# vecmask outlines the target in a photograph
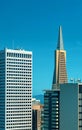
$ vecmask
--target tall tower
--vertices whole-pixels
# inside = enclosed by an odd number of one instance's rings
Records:
[[[65,83],[67,83],[67,79],[66,64],[66,51],[64,49],[63,40],[62,33],[62,29],[60,25],[59,30],[59,34],[58,38],[57,49],[55,51],[55,66],[53,78],[52,89],[50,90],[46,90],[44,94],[44,130],[59,130],[60,128],[60,89],[59,85]]]
[[[32,52],[29,51],[19,50],[3,49],[5,50],[0,51],[0,130],[32,130]]]
[[[58,84],[67,83],[67,79],[66,64],[66,51],[64,49],[63,39],[62,34],[62,29],[60,25],[59,30],[58,41],[57,45],[57,49],[55,51],[55,66],[53,80],[53,87],[54,85],[54,84]],[[54,87],[53,88],[54,90]]]

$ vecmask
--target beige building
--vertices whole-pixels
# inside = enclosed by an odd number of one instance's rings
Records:
[[[43,106],[44,105],[40,104],[39,100],[35,100],[34,102],[33,100],[32,107],[32,130],[41,130],[42,124],[42,116]]]
[[[57,49],[55,51],[55,67],[54,71],[53,84],[54,87],[54,84],[58,84],[67,83],[68,82],[67,78],[66,65],[66,51],[64,49],[63,40],[62,33],[62,29],[60,25],[59,29],[59,33],[58,40]]]

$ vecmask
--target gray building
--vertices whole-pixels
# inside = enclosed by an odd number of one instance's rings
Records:
[[[70,84],[64,84],[60,85],[60,130],[82,130],[82,84],[78,84],[72,83],[74,84],[68,83]]]
[[[46,90],[44,94],[44,130],[59,130],[59,107],[60,109],[59,104],[59,98],[60,94],[59,96],[60,90]]]
[[[49,90],[45,91],[44,98],[45,99],[44,102],[45,106],[44,104],[44,130],[82,130],[82,85],[81,83],[77,84],[79,83],[67,83],[65,84],[60,84],[59,88],[53,90]]]
[[[5,50],[0,51],[0,130],[32,130],[32,52],[28,51],[21,50],[3,49]]]

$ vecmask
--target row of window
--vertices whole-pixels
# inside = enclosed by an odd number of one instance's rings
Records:
[[[7,77],[7,79],[14,79],[12,80],[16,79],[19,80],[17,79],[21,79],[24,80],[22,79],[28,80],[32,80],[32,78],[22,77]],[[1,79],[1,78],[0,77],[0,79]],[[2,77],[2,79],[3,79],[3,78]],[[5,80],[4,79],[4,81],[5,81]]]
[[[7,61],[7,64],[19,64],[26,65],[24,64],[28,65],[32,65],[32,61],[28,62],[27,60],[27,62],[19,61],[16,62],[16,61],[11,62],[13,61],[9,62],[11,61]],[[5,65],[5,63],[4,63],[0,65]]]
[[[29,66],[28,69],[27,68],[7,68],[7,70],[20,70],[21,71],[22,70],[23,71],[24,70],[24,71],[31,71],[32,69],[31,68],[29,69]],[[5,72],[5,71],[2,71],[2,72]],[[0,71],[1,71],[1,70]]]
[[[30,120],[17,120],[17,123],[16,120],[12,120],[10,121],[10,120],[6,122],[11,122],[9,123],[11,124],[7,123],[7,125],[8,125],[12,124],[11,125],[23,124],[25,124],[27,123],[21,123],[23,122],[28,122],[27,125],[28,124],[32,121]],[[20,123],[18,123],[19,121]],[[15,122],[16,122],[16,123],[15,124]]]
[[[23,90],[25,89],[18,90],[18,88],[16,89],[12,90],[14,89],[7,89],[7,92],[17,92],[15,91],[20,92],[25,92],[23,93],[27,92],[27,94],[31,94],[29,93],[32,91],[28,92],[28,89]]]
[[[10,67],[19,67],[20,68],[27,67],[25,68],[30,67],[31,69],[31,64],[30,66],[20,65],[14,65],[10,64],[8,65],[7,63],[7,68]],[[0,65],[1,69],[3,66],[1,67]]]
[[[30,113],[25,112],[27,113],[23,113],[15,114],[16,113],[10,114],[11,113],[5,115],[8,116],[30,116],[32,114]]]
[[[22,108],[16,108],[12,107],[14,108],[7,108],[8,111],[11,110],[9,111],[14,110],[23,110],[21,111],[29,110],[27,111],[31,110],[30,106],[29,108],[25,107],[27,108],[23,107],[25,108],[20,107]]]
[[[23,82],[19,83],[21,82],[17,83],[13,82],[15,83],[7,83],[7,85],[22,85],[31,86],[33,84],[26,82],[28,83]],[[3,83],[1,84],[0,85],[5,85]]]
[[[7,95],[7,101],[13,102],[16,101],[14,102],[19,101],[19,102],[23,101],[27,102],[27,101],[31,102],[32,99],[30,98],[32,98],[30,94],[30,96],[24,96],[26,95],[22,96],[18,96],[14,95],[16,96],[12,95],[14,96],[11,95],[9,98]],[[15,99],[15,97],[16,97],[16,98]]]
[[[26,62],[32,62],[32,60],[30,59],[26,59],[14,58],[15,57],[11,58],[12,57],[8,58],[7,56],[7,61],[10,61],[8,62],[13,61]],[[4,59],[0,59],[0,61],[4,62],[5,60]]]
[[[21,88],[25,89],[25,88],[29,90],[29,88],[30,90],[32,86],[32,82],[30,81],[28,82],[7,82],[6,86],[7,84],[7,88],[12,88],[10,89],[14,88],[18,89],[18,88],[22,89]],[[3,81],[2,83],[0,82],[1,87],[5,87],[3,86],[5,85]]]
[[[14,104],[16,105],[7,105],[7,107],[20,107],[23,106],[21,107],[27,106],[31,106],[31,104],[16,104],[18,105]],[[31,107],[30,108],[31,110]]]
[[[13,98],[11,97],[15,98],[19,99],[17,98],[23,98],[21,99],[26,98],[31,98],[31,96],[25,95],[19,95],[21,96],[17,95],[18,96],[14,95],[7,95],[7,98]]]
[[[31,104],[31,100],[29,103],[29,101],[25,102],[24,101],[22,102],[7,102],[7,105],[10,104],[8,105],[12,104],[10,105],[19,104]]]
[[[28,77],[32,77],[32,75],[22,74],[7,74],[7,76],[12,76],[10,77],[15,76],[19,76],[17,77],[21,76],[19,77],[23,76]]]
[[[19,82],[21,83],[24,82],[22,83],[27,82],[25,83],[29,82],[28,83],[32,82],[25,79],[20,80],[16,79],[16,80],[11,79],[13,80],[7,80],[7,82]]]
[[[23,94],[28,94],[28,95],[32,93],[27,93],[29,91],[26,91],[26,93],[25,92],[21,91],[17,92],[19,91],[13,91],[9,90],[11,91],[7,91],[7,94]]]
[[[7,86],[7,88],[13,89],[12,88],[16,89],[14,88],[19,89],[19,92],[22,88],[23,90],[28,89],[29,92],[31,90],[31,86]],[[14,90],[12,90],[12,91],[13,91]]]
[[[21,130],[17,128],[23,128],[24,130],[31,130],[31,126],[28,126],[27,125],[26,126],[24,125],[24,126],[23,125],[22,126],[16,126],[14,125],[15,126],[7,127],[7,129],[12,129],[13,128],[13,130],[16,130],[17,129],[18,130]],[[30,129],[28,129],[28,127],[30,127]],[[24,129],[24,128],[27,128],[27,129]],[[16,128],[16,129],[15,129]]]
[[[19,111],[7,111],[7,113],[17,113],[24,112],[31,113],[32,111],[31,110],[27,111],[28,110],[24,111],[26,110],[21,111],[23,110]]]
[[[22,120],[26,118],[27,120],[28,118],[31,119],[31,115],[27,116],[29,117],[26,116],[22,117],[24,116],[16,117],[12,117],[14,118],[10,117],[5,118],[8,119],[12,120],[13,118],[13,120],[16,119],[22,119]]]
[[[30,54],[23,54],[19,53],[21,54],[17,53],[7,53],[7,57],[12,57],[25,58],[31,58],[33,56]]]
[[[7,71],[7,73],[20,73],[18,74],[27,73],[32,74],[32,72],[26,71]]]

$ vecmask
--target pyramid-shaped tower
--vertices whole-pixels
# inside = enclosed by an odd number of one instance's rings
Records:
[[[62,84],[63,83],[67,83],[68,82],[66,68],[66,51],[64,49],[63,38],[62,33],[62,29],[60,25],[59,27],[59,33],[58,38],[57,49],[55,51],[55,65],[53,78],[52,89],[56,88],[55,87],[55,85]]]

